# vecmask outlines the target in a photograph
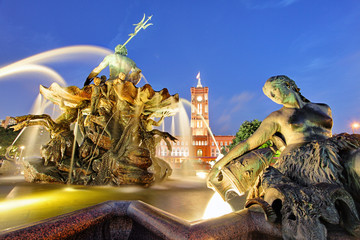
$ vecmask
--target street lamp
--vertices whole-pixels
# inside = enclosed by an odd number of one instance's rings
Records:
[[[354,122],[354,124],[353,122],[351,126],[353,135],[355,132],[354,128],[355,129],[356,129],[360,127],[360,124],[356,122]]]

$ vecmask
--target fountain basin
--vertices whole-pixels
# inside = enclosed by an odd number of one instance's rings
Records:
[[[7,178],[1,177],[0,181],[1,197],[5,196],[5,191],[9,192],[0,206],[4,206],[4,203],[23,199],[34,199],[42,195],[49,197],[42,203],[30,203],[26,206],[21,207],[18,201],[16,208],[6,210],[2,209],[0,213],[0,239],[154,239],[281,239],[281,226],[267,222],[263,213],[255,208],[241,210],[220,217],[204,220],[200,220],[207,203],[213,194],[211,190],[207,189],[203,180],[192,178],[173,177],[167,182],[161,185],[155,185],[146,189],[138,187],[95,187],[73,186],[66,188],[60,184],[33,184],[27,183],[22,179]],[[329,231],[328,239],[356,239],[337,228]],[[118,199],[110,201],[106,199]],[[22,218],[22,221],[16,220]],[[57,196],[54,200],[53,196]]]
[[[60,216],[39,222],[34,225],[25,226],[0,233],[1,239],[66,239],[70,238],[79,239],[257,239],[266,237],[268,239],[281,239],[281,231],[266,221],[262,213],[245,210],[235,213],[231,213],[221,217],[208,220],[189,222],[145,203],[140,201],[109,201],[98,205]]]

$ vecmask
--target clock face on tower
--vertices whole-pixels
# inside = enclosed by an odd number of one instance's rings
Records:
[[[201,102],[202,100],[202,96],[198,96],[197,99],[197,101]]]

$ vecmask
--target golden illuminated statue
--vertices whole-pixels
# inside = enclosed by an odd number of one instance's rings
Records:
[[[177,94],[171,96],[166,89],[159,91],[154,91],[151,86],[147,84],[138,88],[131,82],[126,80],[121,72],[116,79],[108,80],[103,84],[100,78],[94,77],[94,85],[88,85],[80,89],[74,86],[64,88],[55,83],[48,88],[41,86],[40,93],[47,99],[60,106],[63,113],[55,122],[49,115],[27,115],[13,118],[18,122],[12,128],[19,129],[27,126],[42,125],[51,132],[51,140],[41,148],[42,160],[35,162],[25,162],[26,180],[34,182],[71,182],[75,184],[90,184],[99,185],[110,184],[114,185],[133,184],[149,185],[155,181],[165,180],[172,172],[170,165],[155,156],[155,148],[161,139],[175,141],[174,137],[167,133],[152,128],[160,123],[165,117],[173,115],[177,112],[179,98]],[[77,146],[71,126],[73,123],[77,123],[84,139],[81,144]],[[64,172],[74,172],[74,178],[69,180]],[[70,163],[72,149],[75,149],[74,164]],[[157,121],[153,118],[161,118]]]

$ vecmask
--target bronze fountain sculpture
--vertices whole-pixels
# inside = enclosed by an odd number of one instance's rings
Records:
[[[167,178],[172,172],[170,165],[163,160],[155,156],[156,145],[163,139],[171,150],[170,141],[177,140],[168,133],[153,129],[153,125],[158,127],[165,117],[174,115],[177,111],[179,98],[177,94],[171,96],[166,88],[155,92],[150,85],[146,84],[142,87],[136,87],[142,76],[141,71],[127,55],[125,44],[142,29],[146,29],[151,23],[146,23],[151,19],[151,15],[145,22],[145,14],[143,18],[136,26],[134,33],[130,34],[130,38],[122,45],[120,44],[115,47],[115,53],[109,55],[89,74],[82,89],[75,86],[61,87],[54,82],[49,88],[40,85],[40,92],[44,97],[60,107],[63,112],[55,121],[47,114],[35,115],[27,115],[13,118],[18,123],[11,128],[18,130],[28,126],[40,125],[46,128],[50,133],[51,138],[49,142],[41,147],[41,154],[42,158],[23,162],[25,179],[30,182],[54,182],[93,185],[101,185],[110,184],[115,185],[138,184],[147,186],[155,181],[161,181]],[[108,66],[111,74],[108,80],[105,75],[98,79],[97,75]],[[77,127],[81,133],[82,143],[77,146]],[[75,130],[71,130],[72,123],[76,123]],[[93,80],[95,84],[89,85]],[[160,118],[156,122],[154,118]]]
[[[283,75],[268,78],[263,88],[265,95],[275,102],[284,105],[281,109],[270,114],[251,137],[240,143],[214,165],[208,176],[207,184],[221,195],[225,201],[235,205],[240,194],[248,193],[245,209],[233,208],[239,211],[214,219],[190,223],[138,201],[108,202],[22,228],[0,233],[0,238],[56,238],[153,239],[256,239],[260,238],[275,239],[334,239],[338,236],[353,239],[360,237],[360,178],[356,166],[360,159],[360,136],[344,134],[332,135],[332,118],[329,106],[311,102],[303,96],[294,81]],[[155,149],[160,140],[164,140],[169,148],[176,139],[168,133],[153,129],[166,117],[174,115],[177,111],[179,99],[178,94],[170,95],[166,88],[155,92],[148,83],[141,87],[136,86],[143,75],[132,59],[128,58],[125,45],[117,45],[114,54],[109,55],[90,73],[81,89],[75,86],[61,87],[55,83],[48,88],[40,85],[40,92],[44,97],[60,107],[63,113],[55,120],[46,114],[15,117],[17,124],[12,127],[17,130],[28,126],[41,125],[50,132],[51,140],[41,147],[41,158],[23,161],[25,179],[30,182],[51,182],[90,185],[125,185],[136,184],[148,186],[156,181],[165,180],[171,173],[171,168],[167,162],[155,156]],[[144,17],[130,36],[130,40],[140,30],[150,25]],[[108,65],[110,70],[110,79],[96,77]],[[274,143],[273,149],[256,149],[268,140]],[[274,149],[281,151],[280,158],[274,159]],[[335,231],[341,235],[330,236]],[[81,144],[76,144],[81,137]]]
[[[281,109],[270,114],[252,136],[239,144],[215,164],[208,176],[208,186],[214,189],[229,203],[236,203],[238,195],[249,191],[245,208],[219,218],[189,223],[138,201],[124,202],[107,202],[17,230],[6,232],[1,235],[5,237],[24,236],[42,236],[38,229],[46,231],[49,238],[53,232],[64,238],[80,236],[108,238],[137,239],[261,239],[357,239],[360,235],[359,206],[359,176],[355,166],[359,160],[360,136],[344,134],[331,135],[332,121],[330,108],[325,104],[316,104],[303,97],[294,81],[285,76],[276,76],[267,80],[263,88],[265,94],[274,101],[284,105]],[[43,160],[40,164],[28,164],[28,178],[32,181],[53,181],[55,173],[62,176],[61,181],[67,181],[65,175],[69,172],[76,176],[71,182],[77,184],[137,184],[150,185],[155,179],[148,166],[153,166],[156,180],[165,179],[171,171],[167,163],[155,157],[154,149],[159,139],[175,140],[170,134],[153,129],[164,117],[174,114],[178,100],[178,95],[170,96],[166,89],[156,93],[148,84],[138,89],[132,82],[126,80],[126,74],[119,74],[119,78],[103,82],[98,78],[94,78],[95,85],[87,85],[81,89],[75,87],[61,88],[55,83],[49,88],[41,87],[41,93],[62,108],[64,112],[55,122],[48,115],[28,115],[15,118],[19,123],[13,128],[41,124],[50,130],[52,138],[49,143],[42,148]],[[68,124],[76,121],[85,138],[76,150],[78,156],[71,171],[69,153],[75,141]],[[281,156],[275,160],[271,149],[255,149],[269,139],[274,143],[273,147],[281,151]],[[52,171],[40,171],[51,166]],[[154,121],[153,116],[160,117],[159,121]],[[77,225],[85,227],[78,231]]]
[[[219,161],[214,166],[208,176],[208,186],[219,192],[225,200],[230,202],[238,194],[248,191],[246,207],[257,205],[262,207],[267,216],[268,221],[281,223],[282,229],[282,235],[284,239],[327,239],[327,230],[339,225],[352,235],[360,237],[360,223],[358,214],[360,199],[358,193],[360,189],[359,176],[354,167],[357,160],[360,144],[360,137],[356,135],[341,134],[332,136],[332,118],[330,108],[325,104],[313,103],[301,95],[300,91],[295,82],[286,76],[281,75],[269,78],[263,88],[264,93],[273,101],[284,106],[281,109],[270,114],[262,123],[256,132],[246,140],[240,143]],[[254,150],[268,140],[273,140],[277,148],[281,150],[281,156],[275,162],[269,151],[259,155],[260,149]]]
[[[88,85],[81,89],[74,86],[63,88],[55,83],[48,88],[41,86],[40,91],[44,97],[59,105],[63,114],[54,121],[47,115],[27,115],[13,118],[18,123],[12,127],[17,130],[27,126],[36,125],[43,125],[51,134],[51,140],[41,148],[42,161],[35,161],[25,162],[25,177],[28,182],[61,182],[66,183],[71,180],[67,177],[70,171],[74,176],[70,183],[77,184],[106,184],[111,183],[115,185],[130,184],[151,184],[155,179],[162,180],[171,174],[171,167],[164,161],[155,156],[155,148],[161,139],[175,141],[174,137],[167,133],[151,128],[157,123],[151,118],[159,116],[160,120],[177,112],[178,94],[171,96],[166,89],[156,92],[147,84],[140,88],[136,88],[132,82],[120,79],[108,80],[108,84],[100,83],[100,78],[95,78],[95,85]],[[75,142],[73,132],[69,125],[75,122],[78,124],[83,140],[80,146],[73,146]],[[75,148],[75,162],[71,164],[72,149]],[[152,171],[148,168],[153,165]]]

